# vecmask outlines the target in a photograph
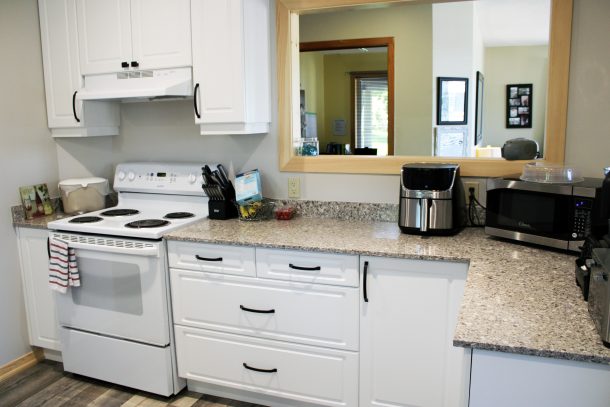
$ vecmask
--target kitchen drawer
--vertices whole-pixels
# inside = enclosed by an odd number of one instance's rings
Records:
[[[359,336],[359,292],[358,288],[306,284],[197,272],[186,270],[170,269],[172,293],[174,324],[204,328],[265,338],[340,349],[358,350]]]
[[[358,264],[358,255],[329,254],[325,253],[289,250],[267,249],[256,248],[256,260],[257,276],[263,278],[322,284],[358,287],[359,283]]]
[[[179,376],[187,379],[301,401],[326,406],[358,406],[358,356],[356,352],[342,351],[306,346],[216,332],[200,329],[177,326],[175,330],[178,368]]]
[[[247,276],[255,276],[255,249],[250,247],[231,246],[200,243],[168,241],[168,254],[170,267],[192,270]]]

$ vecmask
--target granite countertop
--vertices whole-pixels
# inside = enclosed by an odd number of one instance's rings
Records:
[[[235,220],[220,221],[205,220],[166,235],[167,240],[174,240],[316,251],[390,257],[466,262],[470,264],[466,285],[454,338],[454,345],[458,346],[548,357],[610,364],[610,349],[604,347],[574,279],[574,256],[502,241],[486,236],[481,229],[469,228],[452,237],[424,237],[402,234],[395,223],[306,218],[297,218],[289,221],[242,222]]]
[[[37,217],[32,219],[26,219],[24,215],[23,208],[20,206],[11,207],[12,219],[13,226],[18,227],[37,228],[42,229],[46,229],[49,222],[66,217],[71,216],[60,211],[56,209],[53,214],[41,217]]]

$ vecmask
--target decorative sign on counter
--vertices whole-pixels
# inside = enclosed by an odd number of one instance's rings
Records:
[[[47,184],[37,184],[39,185],[23,186],[19,188],[22,205],[24,209],[25,219],[31,219],[35,217],[39,217],[53,214],[53,207],[49,195]]]

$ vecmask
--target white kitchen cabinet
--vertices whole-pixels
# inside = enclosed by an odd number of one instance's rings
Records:
[[[353,407],[358,405],[357,393],[358,353],[345,351],[273,341],[200,329],[177,326],[175,331],[178,367],[178,373],[180,377],[216,385],[309,403],[321,406]]]
[[[470,400],[470,407],[485,407],[542,406],[565,407],[583,406],[590,407],[607,407],[610,403],[610,366],[600,364],[513,354],[473,349]]]
[[[229,274],[256,277],[255,260],[255,249],[252,247],[246,247],[198,243],[179,241],[170,241],[168,244],[168,261],[171,268],[210,272],[215,273]]]
[[[81,101],[76,97],[78,91],[82,86],[82,78],[79,64],[76,7],[76,0],[39,0],[39,9],[44,77],[48,125],[54,137],[74,137],[115,135],[119,134],[119,124],[120,120],[119,105],[115,102]]]
[[[401,406],[444,407],[467,406],[470,351],[452,345],[459,307],[463,292],[468,265],[463,263],[382,258],[361,256],[360,260],[362,280],[361,285],[360,348],[360,406]]]
[[[269,43],[270,39],[269,0],[192,0],[191,4],[195,122],[200,125],[201,134],[238,134],[265,133],[269,132],[270,112],[270,62]]]
[[[49,288],[48,277],[48,258],[47,243],[48,233],[46,229],[40,229],[17,227],[17,232],[19,256],[29,335],[31,345],[53,350],[60,350],[59,333],[59,327],[54,298],[55,292]]]
[[[190,0],[77,0],[78,31],[81,74],[86,75],[120,72],[125,69],[149,70],[153,69],[183,67],[191,66],[191,31]]]
[[[171,269],[170,273],[172,292],[172,307],[175,324],[228,332],[264,338],[339,349],[357,351],[359,337],[358,288],[311,284],[269,280],[178,269]]]

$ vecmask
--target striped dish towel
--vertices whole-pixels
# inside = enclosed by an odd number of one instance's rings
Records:
[[[69,286],[77,287],[80,286],[80,281],[76,258],[75,249],[69,247],[68,243],[59,239],[51,238],[49,242],[50,253],[49,264],[49,284],[50,288],[61,293],[66,293]]]

